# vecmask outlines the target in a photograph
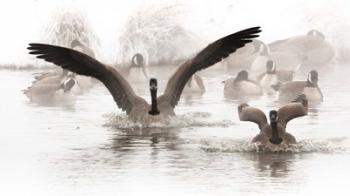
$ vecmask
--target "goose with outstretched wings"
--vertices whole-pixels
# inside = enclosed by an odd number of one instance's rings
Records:
[[[220,61],[248,43],[254,38],[258,37],[258,33],[261,32],[260,27],[253,27],[226,36],[210,44],[198,53],[193,58],[188,60],[180,66],[174,74],[169,79],[164,92],[161,96],[157,97],[157,79],[150,79],[150,87],[152,103],[148,104],[144,99],[136,95],[128,81],[114,68],[103,64],[91,57],[75,50],[63,47],[45,44],[33,43],[29,44],[30,54],[35,55],[39,58],[57,65],[63,68],[78,74],[94,77],[103,83],[112,95],[118,107],[125,111],[131,120],[142,123],[149,122],[158,121],[166,119],[170,116],[175,116],[174,108],[178,103],[182,92],[188,80],[198,71],[209,67]]]

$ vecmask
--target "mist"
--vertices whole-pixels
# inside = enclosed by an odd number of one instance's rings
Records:
[[[27,55],[26,47],[29,42],[45,42],[45,29],[53,22],[53,18],[60,13],[69,12],[82,15],[100,41],[97,47],[98,57],[102,62],[113,63],[119,60],[122,50],[118,41],[126,27],[128,19],[138,13],[155,10],[170,6],[176,6],[176,16],[170,15],[172,20],[188,31],[199,40],[198,44],[187,47],[180,46],[190,55],[212,40],[229,33],[252,26],[262,26],[263,30],[260,39],[266,42],[282,39],[295,35],[304,34],[311,29],[317,29],[324,33],[327,39],[336,46],[338,59],[346,59],[346,55],[349,51],[350,40],[347,36],[350,32],[349,14],[350,4],[347,0],[332,1],[322,0],[312,0],[308,1],[296,0],[280,1],[276,0],[260,1],[251,0],[219,1],[208,1],[204,3],[200,1],[149,1],[133,0],[126,2],[100,0],[96,1],[75,0],[51,1],[36,0],[24,1],[14,0],[7,3],[0,7],[0,23],[2,27],[0,40],[1,44],[0,64],[13,64],[17,66],[33,62],[33,57]]]

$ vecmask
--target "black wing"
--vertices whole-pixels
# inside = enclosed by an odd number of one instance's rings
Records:
[[[194,73],[198,71],[209,67],[227,57],[238,49],[242,47],[247,43],[252,42],[252,39],[258,37],[257,33],[261,32],[260,27],[256,27],[243,30],[238,32],[227,36],[220,39],[214,42],[201,51],[193,58],[187,61],[178,68],[176,72],[172,75],[167,84],[164,94],[158,98],[169,100],[171,106],[174,107],[176,106],[180,98],[182,92],[187,82]]]
[[[109,66],[104,65],[98,61],[91,57],[75,50],[63,47],[45,44],[31,43],[27,49],[31,51],[28,54],[37,55],[37,58],[44,59],[44,60],[55,64],[63,68],[78,74],[94,77],[100,81],[105,85],[112,95],[119,108],[129,113],[136,101],[142,99],[136,96],[132,88],[126,80],[113,68]]]

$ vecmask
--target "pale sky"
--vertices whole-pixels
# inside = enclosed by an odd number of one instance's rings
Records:
[[[166,1],[154,0],[145,2],[141,0],[116,1],[96,0],[52,0],[48,1],[40,0],[14,0],[1,4],[0,11],[1,34],[0,39],[0,63],[25,63],[31,58],[27,54],[26,47],[28,43],[42,40],[43,30],[47,25],[54,12],[66,9],[83,13],[97,35],[101,41],[101,46],[99,50],[100,58],[106,61],[111,61],[118,48],[116,42],[127,17],[139,10],[145,8],[163,6],[169,4],[181,4],[185,15],[181,22],[185,27],[208,42],[226,34],[248,27],[260,25],[264,29],[260,39],[266,42],[285,38],[293,35],[306,33],[311,28],[317,28],[324,32],[329,38],[335,42],[344,44],[349,43],[347,36],[350,31],[349,15],[350,5],[349,1],[345,0],[332,1],[328,0],[288,0],[284,1],[276,0],[231,0],[219,1],[215,0],[201,1],[197,0],[189,1]]]

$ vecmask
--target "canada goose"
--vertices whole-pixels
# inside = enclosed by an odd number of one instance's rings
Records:
[[[302,58],[302,66],[319,66],[326,65],[333,59],[335,55],[335,51],[332,45],[326,40],[324,35],[320,32],[316,30],[311,30],[305,35],[294,36],[286,39],[273,42],[269,44],[270,50],[278,52],[279,51],[287,52],[288,53],[298,55],[301,60]]]
[[[260,109],[252,107],[245,103],[240,104],[238,107],[238,113],[240,121],[250,121],[255,123],[259,126],[260,132],[258,135],[253,138],[252,143],[258,143],[266,147],[270,146],[269,145],[282,147],[286,147],[290,144],[296,143],[296,139],[290,133],[286,132],[286,127],[288,122],[293,119],[299,117],[307,115],[308,111],[308,101],[305,95],[302,94],[296,98],[293,102],[287,104],[279,109],[278,111],[274,110],[270,111],[269,115],[270,125],[267,121],[265,114]]]
[[[263,94],[263,90],[259,83],[248,79],[248,72],[244,70],[238,73],[236,78],[232,78],[228,79],[225,81],[224,92],[225,97],[230,98],[244,98],[261,96]]]
[[[226,70],[230,72],[236,71],[238,69],[249,69],[251,65],[254,61],[259,61],[262,56],[264,58],[265,54],[263,53],[267,52],[261,47],[261,41],[256,39],[255,38],[252,42],[247,44],[243,47],[239,49],[234,53],[229,56],[229,57],[225,59],[226,65]]]
[[[125,111],[130,119],[135,122],[139,122],[145,124],[157,121],[162,121],[167,119],[171,116],[175,116],[174,108],[177,105],[184,87],[191,76],[198,71],[206,68],[220,61],[239,48],[252,41],[252,38],[258,37],[257,33],[261,32],[260,27],[253,27],[224,37],[214,42],[201,51],[193,58],[188,60],[178,68],[176,72],[169,79],[163,95],[157,97],[157,79],[150,79],[151,105],[147,103],[144,99],[136,95],[131,86],[123,76],[114,68],[103,64],[91,57],[80,52],[67,48],[45,44],[31,43],[28,48],[30,54],[37,55],[37,57],[53,63],[63,68],[74,72],[75,73],[94,77],[99,80],[105,85],[112,95],[118,107]]]
[[[250,70],[253,74],[258,75],[264,73],[266,69],[266,65],[267,61],[272,61],[277,65],[276,68],[277,71],[290,71],[294,72],[298,71],[302,63],[302,59],[298,56],[294,54],[282,51],[274,51],[270,50],[269,46],[264,43],[265,42],[260,42],[261,51],[261,56],[254,61],[251,65]]]
[[[119,72],[123,75],[123,77],[134,80],[140,80],[145,81],[143,80],[148,80],[149,77],[145,66],[145,63],[143,55],[139,53],[137,53],[132,57],[131,62],[128,67],[122,66],[120,66],[117,68]]]
[[[279,100],[284,102],[288,102],[292,100],[296,95],[301,94],[305,94],[309,102],[318,102],[323,101],[323,95],[318,85],[318,72],[314,70],[313,70],[309,72],[309,73],[306,81],[295,81],[287,82],[276,87],[275,89],[277,89],[279,93]]]
[[[51,75],[51,73],[41,78],[34,81],[32,85],[22,92],[33,102],[42,103],[53,103],[59,101],[74,100],[75,96],[71,91],[76,82],[75,83],[74,75],[68,75],[68,71],[64,70],[60,75],[54,74],[56,75]]]
[[[280,70],[276,70],[276,66],[274,62],[272,60],[268,60],[266,64],[266,72],[257,77],[260,84],[264,90],[265,93],[270,94],[274,94],[276,91],[271,87],[274,85],[278,85],[276,84],[282,83],[286,81],[291,81],[293,77],[293,73],[292,71]]]
[[[199,75],[195,74],[188,80],[188,81],[184,88],[183,93],[199,93],[201,94],[205,92],[205,87],[202,79]]]

